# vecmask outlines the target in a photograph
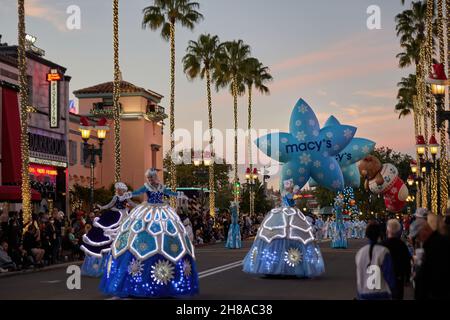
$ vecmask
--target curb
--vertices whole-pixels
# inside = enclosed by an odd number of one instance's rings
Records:
[[[49,266],[41,268],[25,269],[25,270],[9,272],[4,273],[0,273],[0,279],[5,278],[21,275],[41,272],[53,270],[70,266],[71,265],[80,265],[84,262],[82,261],[74,261],[70,262],[59,264]]]

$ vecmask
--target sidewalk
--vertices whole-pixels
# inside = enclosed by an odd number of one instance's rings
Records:
[[[65,263],[56,264],[40,268],[35,268],[25,269],[18,271],[14,271],[10,272],[0,273],[0,279],[14,276],[24,274],[34,273],[47,271],[56,269],[70,266],[71,265],[80,265],[84,262],[79,260],[78,261],[64,262]]]

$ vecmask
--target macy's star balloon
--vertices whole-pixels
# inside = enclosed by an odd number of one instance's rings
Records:
[[[336,160],[337,160],[341,168],[344,178],[344,182],[347,187],[359,188],[360,184],[360,174],[358,168],[356,164],[358,162],[368,155],[373,151],[375,146],[375,142],[367,139],[361,138],[353,138],[351,142],[336,156]],[[324,127],[337,126],[341,125],[339,121],[332,115],[325,123]],[[312,187],[318,185],[312,178],[309,183]]]
[[[292,112],[290,120],[290,133],[284,133],[270,134],[257,139],[255,142],[259,149],[270,157],[280,162],[284,163],[282,171],[281,184],[286,180],[293,179],[295,184],[302,188],[308,181],[311,177],[319,184],[331,190],[336,191],[344,189],[344,179],[338,162],[335,157],[350,143],[356,131],[356,127],[344,125],[337,125],[321,128],[314,112],[308,104],[301,98],[295,106]]]

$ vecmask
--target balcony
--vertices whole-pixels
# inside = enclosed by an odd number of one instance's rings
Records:
[[[147,113],[146,111],[145,117],[148,121],[159,122],[163,121],[168,117],[165,112],[165,110],[163,107],[159,106],[148,106],[147,109]]]
[[[113,118],[114,114],[114,111],[113,104],[109,102],[99,102],[93,104],[93,108],[90,110],[89,115],[95,117],[100,117]],[[120,113],[122,113],[122,106],[123,105],[119,104]]]

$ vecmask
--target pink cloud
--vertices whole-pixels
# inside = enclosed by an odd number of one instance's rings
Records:
[[[353,94],[357,96],[362,96],[374,98],[391,98],[395,99],[397,93],[395,90],[391,89],[380,89],[376,90],[362,90],[354,92]]]
[[[288,70],[297,67],[319,63],[322,63],[326,61],[342,60],[353,61],[355,58],[357,62],[362,57],[370,55],[378,55],[383,52],[390,52],[392,46],[388,44],[383,44],[373,43],[373,38],[368,38],[366,33],[359,33],[351,36],[344,40],[332,44],[322,49],[290,58],[275,64],[271,68],[272,71],[277,71]]]
[[[274,83],[270,89],[274,92],[302,86],[308,86],[326,83],[347,78],[368,75],[385,71],[386,70],[391,70],[396,67],[396,63],[395,58],[386,58],[388,59],[375,61],[371,63],[364,63],[357,65],[329,68],[322,70],[318,70],[313,74],[309,74],[291,77],[279,81]]]
[[[44,5],[42,2],[44,1],[34,0],[26,0],[25,3],[25,10],[26,16],[44,20],[52,24],[60,31],[66,31],[65,16],[64,12],[54,8],[54,6],[48,5]]]

